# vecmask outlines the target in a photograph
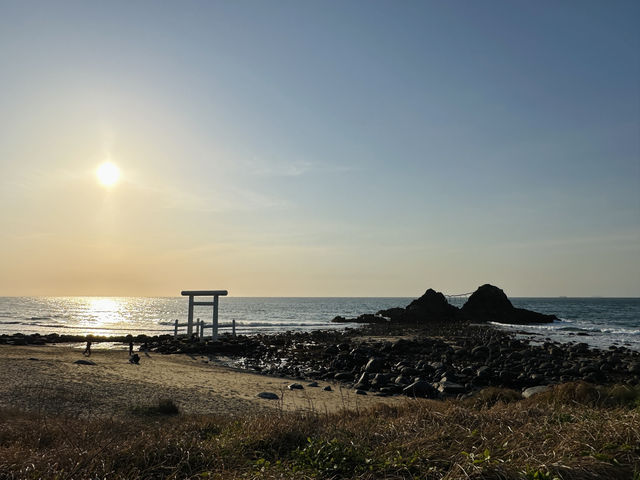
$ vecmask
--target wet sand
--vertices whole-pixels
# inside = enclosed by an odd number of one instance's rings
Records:
[[[172,399],[184,413],[238,415],[266,409],[297,411],[333,412],[343,409],[353,410],[368,407],[375,403],[391,403],[406,400],[357,395],[354,390],[343,388],[334,383],[320,382],[320,387],[309,387],[307,382],[256,374],[219,365],[214,359],[199,355],[166,355],[138,352],[141,358],[139,365],[130,364],[127,347],[112,349],[94,349],[91,357],[83,357],[84,346],[18,346],[0,345],[0,407],[81,416],[116,416],[128,414],[135,408],[155,405],[159,399]],[[280,400],[258,399],[257,394],[264,391],[276,393]],[[304,390],[289,390],[286,386],[295,382],[304,386]],[[91,360],[95,365],[75,365],[76,360]],[[331,385],[333,391],[329,392],[321,388]]]

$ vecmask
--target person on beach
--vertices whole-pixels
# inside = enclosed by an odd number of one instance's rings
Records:
[[[83,355],[88,356],[92,355],[91,354],[91,346],[92,342],[89,340],[88,339],[86,346],[85,351],[84,349]]]
[[[129,344],[129,356],[133,355],[133,341],[130,341]]]

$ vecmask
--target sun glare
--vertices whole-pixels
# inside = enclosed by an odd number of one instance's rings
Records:
[[[114,164],[110,162],[105,162],[98,167],[96,173],[98,180],[102,185],[106,187],[110,187],[114,185],[118,182],[120,175],[120,171],[118,167]]]

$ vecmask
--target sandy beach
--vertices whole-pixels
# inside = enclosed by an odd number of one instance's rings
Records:
[[[358,409],[382,402],[389,403],[403,401],[399,399],[357,395],[354,390],[344,388],[337,384],[321,382],[319,387],[309,387],[307,382],[297,382],[305,387],[301,390],[290,390],[286,387],[296,380],[251,373],[216,364],[214,359],[198,355],[165,355],[140,352],[140,365],[129,364],[127,348],[109,349],[94,349],[90,357],[82,356],[83,346],[11,346],[1,345],[0,350],[0,407],[74,415],[101,416],[116,416],[130,412],[132,408],[153,405],[159,399],[172,399],[184,413],[239,415],[256,410],[279,409],[290,411],[312,410],[320,412],[332,412],[342,409]],[[259,392],[272,392],[278,394],[279,400],[267,400],[256,397]],[[76,360],[91,360],[95,365],[75,364]],[[323,391],[328,384],[334,391]]]

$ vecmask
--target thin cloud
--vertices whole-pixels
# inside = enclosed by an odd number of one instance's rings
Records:
[[[222,186],[216,186],[215,190],[208,192],[191,192],[169,185],[155,186],[137,183],[134,188],[149,195],[157,197],[163,208],[205,213],[216,213],[235,211],[251,211],[263,209],[282,208],[286,206],[286,202],[280,199],[251,190],[236,187]]]
[[[343,173],[357,170],[352,165],[338,165],[322,162],[314,162],[307,160],[270,160],[260,157],[254,157],[250,159],[244,160],[240,163],[245,171],[255,176],[276,177],[297,177],[312,173]]]

